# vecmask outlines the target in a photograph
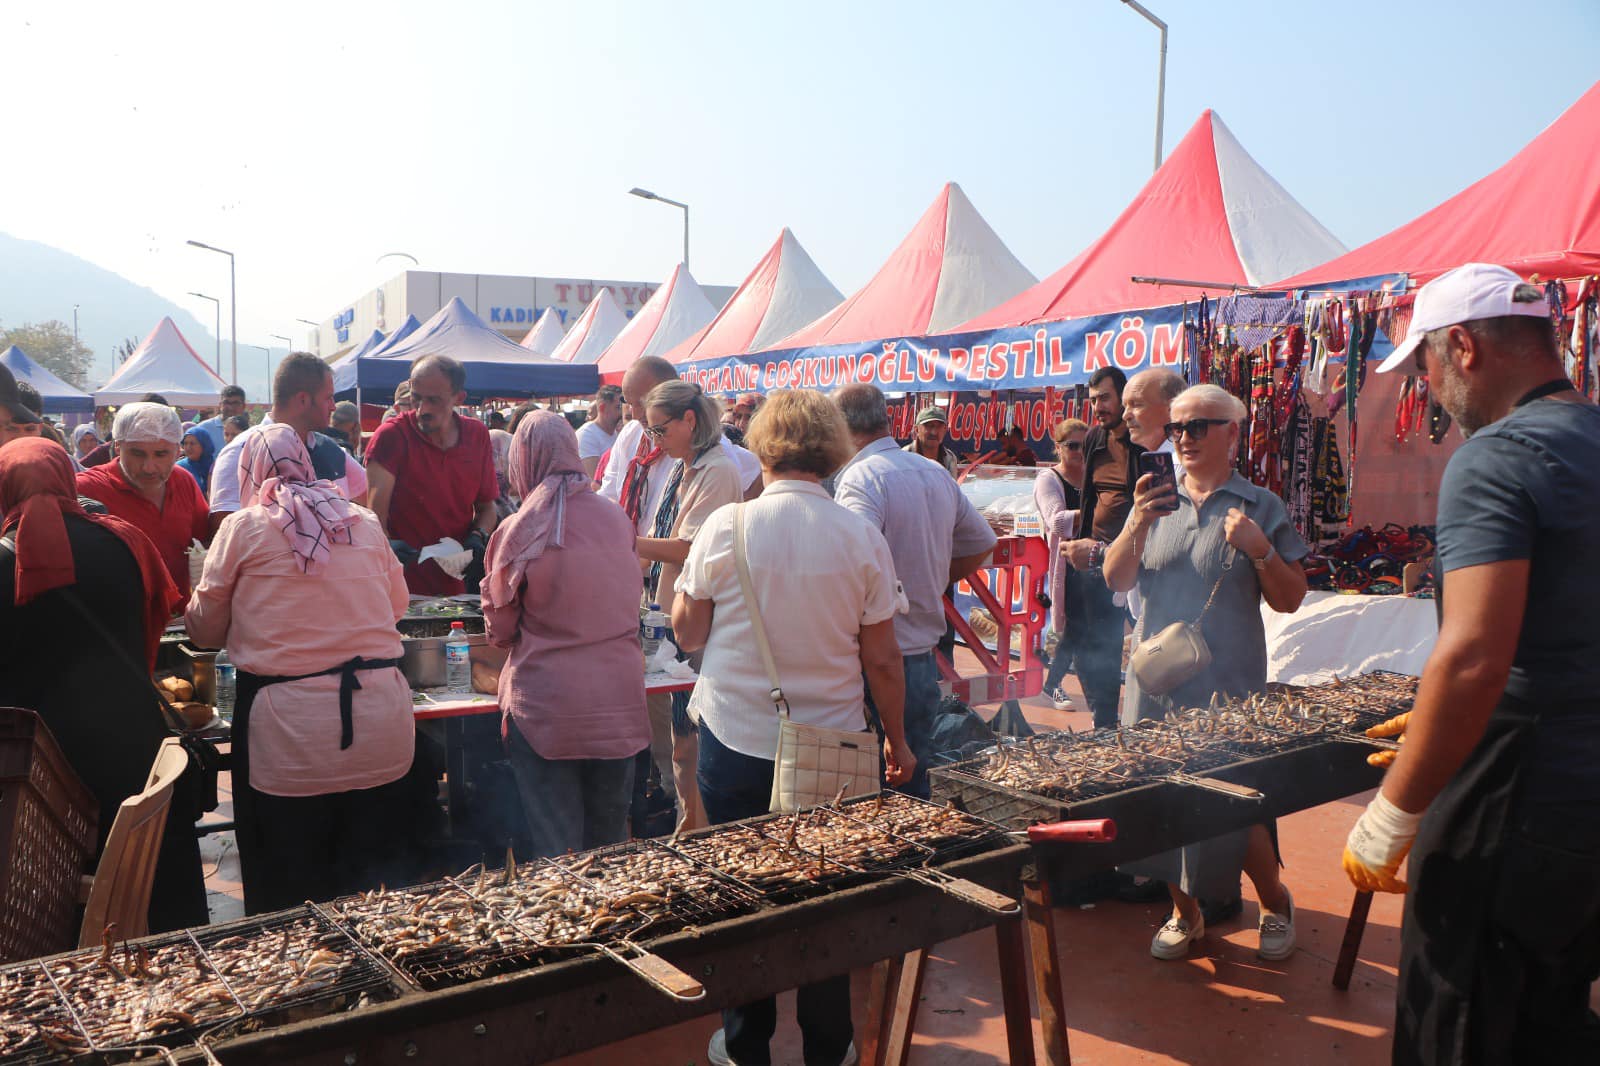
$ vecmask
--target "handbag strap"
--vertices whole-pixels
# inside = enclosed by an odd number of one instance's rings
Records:
[[[775,662],[754,589],[747,560],[745,530],[745,504],[741,502],[735,505],[734,530],[734,556],[741,589],[749,614],[758,649],[771,687],[770,694],[780,716],[785,718],[789,717],[789,707],[779,681]]]

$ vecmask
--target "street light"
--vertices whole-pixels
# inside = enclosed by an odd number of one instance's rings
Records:
[[[1159,169],[1162,161],[1163,145],[1164,95],[1168,28],[1167,24],[1135,0],[1123,0],[1124,3],[1158,28],[1160,32],[1158,90],[1155,137],[1155,168]]]
[[[264,352],[266,357],[265,362],[269,393],[270,395],[272,377],[271,356],[271,348],[252,344],[247,344],[246,347],[255,348]]]
[[[226,255],[230,261],[230,324],[232,360],[230,383],[237,384],[238,367],[237,362],[237,315],[235,261],[234,253],[194,240],[187,240],[188,245]],[[220,376],[220,362],[218,370]]]
[[[74,328],[74,338],[75,346],[79,341],[79,331],[78,312],[80,305],[75,303],[73,310]]]
[[[629,189],[629,194],[648,200],[653,200],[682,209],[684,216],[684,243],[683,262],[685,270],[689,269],[689,208],[687,204],[664,197],[647,190],[637,187]]]
[[[314,331],[313,336],[313,350],[320,358],[320,323],[298,317],[295,321],[310,326]]]
[[[192,291],[188,294],[214,303],[215,317],[216,323],[214,333],[216,369],[219,378],[221,373],[220,352],[220,299],[201,293]]]

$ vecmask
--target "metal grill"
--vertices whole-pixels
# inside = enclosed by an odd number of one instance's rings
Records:
[[[746,887],[710,867],[702,866],[652,840],[628,842],[560,860],[560,865],[593,884],[614,905],[652,912],[651,936],[660,936],[683,928],[698,927],[752,912],[760,907],[760,897]]]
[[[1353,733],[1359,733],[1396,715],[1411,709],[1416,697],[1419,678],[1385,671],[1376,672],[1335,680],[1312,686],[1270,686],[1274,694],[1281,694],[1313,715],[1321,717],[1334,728]]]
[[[944,861],[984,850],[1005,843],[1006,833],[1004,827],[953,807],[934,804],[900,793],[884,791],[874,796],[857,797],[840,804],[838,809],[849,816],[878,826],[895,835],[931,849],[936,861]]]

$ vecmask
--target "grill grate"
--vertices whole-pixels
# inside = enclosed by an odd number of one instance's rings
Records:
[[[35,961],[9,967],[0,972],[0,1062],[10,1066],[28,1066],[89,1048],[88,1041],[44,969]]]
[[[885,791],[873,796],[858,797],[841,803],[838,809],[850,817],[876,825],[897,836],[933,850],[935,861],[944,861],[989,849],[1005,842],[1006,834],[1004,827],[953,807],[937,805],[901,793]]]
[[[685,928],[696,927],[753,912],[762,904],[758,895],[712,868],[700,865],[654,841],[632,841],[561,860],[561,865],[593,884],[614,905],[640,910],[652,916],[651,936],[660,936]]]

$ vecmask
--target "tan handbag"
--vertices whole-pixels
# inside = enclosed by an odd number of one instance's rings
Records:
[[[1212,664],[1212,655],[1203,635],[1201,622],[1213,603],[1227,572],[1231,569],[1237,552],[1230,547],[1228,557],[1199,616],[1192,623],[1180,621],[1172,623],[1153,636],[1143,640],[1136,646],[1130,657],[1129,667],[1144,694],[1157,697],[1164,696],[1206,670]]]
[[[835,800],[840,795],[876,794],[879,790],[881,777],[880,742],[873,731],[845,731],[792,721],[789,706],[780,686],[775,663],[750,576],[745,547],[744,503],[736,505],[734,528],[734,556],[742,593],[749,612],[756,641],[771,687],[770,694],[779,716],[779,732],[769,810],[786,812]]]

